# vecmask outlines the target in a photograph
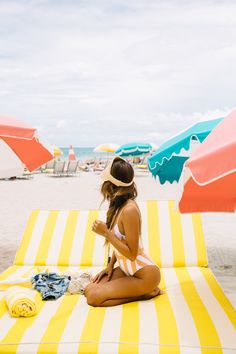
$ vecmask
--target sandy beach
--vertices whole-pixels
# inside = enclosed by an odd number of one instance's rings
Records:
[[[74,177],[49,177],[43,174],[34,174],[33,178],[29,180],[22,180],[0,181],[1,204],[0,205],[0,223],[1,227],[0,236],[0,243],[1,247],[0,256],[0,271],[2,271],[12,264],[14,257],[25,227],[27,220],[32,209],[98,209],[102,200],[99,189],[101,181],[99,176],[91,172],[85,173],[81,171],[80,176]],[[236,218],[236,214],[216,213],[208,213],[203,215],[203,224],[208,254],[209,264],[225,293],[236,308]],[[177,191],[177,184],[167,184],[161,187],[151,176],[136,176],[136,182],[139,194],[138,201],[145,201],[151,199],[165,200],[174,198]],[[106,208],[105,203],[100,208]]]

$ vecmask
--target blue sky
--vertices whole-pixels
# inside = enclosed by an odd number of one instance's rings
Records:
[[[200,119],[224,116],[235,107],[236,57],[236,1],[171,1],[135,0],[124,1],[103,0],[91,1],[54,0],[48,1],[30,0],[0,1],[0,114],[19,118],[38,128],[40,135],[56,145],[65,146],[71,143],[76,146],[94,146],[104,142],[125,143],[131,141],[145,141],[160,144],[167,138]]]

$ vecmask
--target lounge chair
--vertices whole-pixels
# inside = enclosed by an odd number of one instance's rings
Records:
[[[27,170],[25,170],[23,174],[19,176],[17,176],[17,179],[21,179],[28,180],[33,178],[35,173],[32,173]]]
[[[97,174],[99,174],[105,169],[106,165],[106,163],[102,161],[98,160],[99,161],[96,161],[93,167],[93,171]]]
[[[54,167],[52,171],[53,172],[48,173],[48,176],[61,177],[65,176],[66,175],[65,170],[65,163],[66,165],[65,161],[56,161],[54,165]]]
[[[78,166],[79,162],[77,161],[69,161],[67,167],[65,171],[65,175],[68,176],[73,176],[77,175],[79,171],[78,170]]]
[[[236,352],[236,321],[235,310],[218,283],[212,272],[207,266],[207,256],[200,214],[182,215],[174,211],[174,201],[164,202],[149,201],[140,205],[143,225],[143,242],[150,255],[161,268],[162,278],[160,286],[167,293],[149,300],[133,302],[112,307],[90,307],[83,295],[64,296],[55,301],[42,302],[40,311],[37,316],[29,318],[10,318],[4,300],[4,293],[0,293],[0,353],[54,353],[69,354],[80,353],[125,354],[129,353],[156,354],[198,353],[209,354],[220,353],[231,354]],[[28,276],[33,269],[39,271],[41,267],[47,265],[49,270],[62,271],[69,269],[89,269],[94,275],[105,266],[109,251],[103,247],[104,239],[91,231],[92,222],[97,218],[105,220],[105,211],[44,211],[34,210],[31,215],[13,265],[0,276],[2,280],[22,276]]]
[[[134,170],[135,176],[149,176],[150,174],[150,172],[148,168],[148,165],[144,164],[140,164],[132,166],[134,167]]]
[[[54,167],[56,162],[54,159],[48,162],[44,165],[45,167],[43,170],[44,173],[48,174],[53,173],[54,169]]]
[[[83,171],[84,172],[89,172],[90,170],[89,164],[85,163],[84,163],[80,165],[79,166],[79,170]]]

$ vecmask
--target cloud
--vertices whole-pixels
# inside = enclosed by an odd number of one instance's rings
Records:
[[[1,19],[0,24],[0,78],[1,82],[0,97],[1,115],[15,116],[35,126],[43,126],[45,137],[58,145],[93,145],[108,141],[121,142],[153,139],[158,145],[167,137],[205,117],[217,117],[226,113],[235,106],[235,101],[236,21],[235,17],[236,5],[234,1],[222,1],[204,0],[179,2],[175,0],[159,1],[150,0],[110,1],[102,0],[98,2],[94,0],[82,1],[69,0],[49,1],[14,0],[10,1],[2,0],[0,4]]]
[[[57,121],[56,126],[58,129],[62,129],[66,127],[67,125],[67,121],[63,119],[59,119],[61,120]]]

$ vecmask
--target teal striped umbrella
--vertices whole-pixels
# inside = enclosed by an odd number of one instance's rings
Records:
[[[151,144],[145,143],[138,143],[134,142],[134,143],[125,144],[120,146],[116,151],[115,154],[123,157],[130,156],[139,156],[145,154],[147,154],[151,152],[152,148]]]
[[[148,159],[148,163],[149,169],[155,178],[158,176],[161,184],[163,184],[168,180],[171,184],[175,181],[178,182],[185,162],[189,157],[186,152],[190,149],[190,145],[191,141],[199,142],[202,143],[208,135],[218,124],[222,119],[222,118],[212,120],[199,122],[188,129],[170,139],[160,146],[158,150]],[[180,152],[182,149],[186,150],[184,154]]]

